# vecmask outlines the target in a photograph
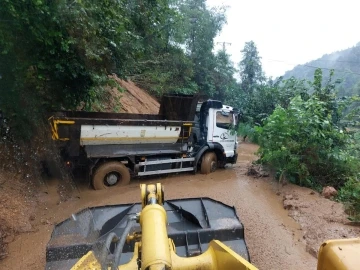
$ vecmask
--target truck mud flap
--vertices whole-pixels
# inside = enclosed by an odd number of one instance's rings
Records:
[[[191,199],[169,200],[164,202],[164,207],[167,213],[168,224],[167,227],[168,236],[174,241],[176,248],[176,252],[179,256],[186,257],[199,255],[207,250],[210,241],[214,239],[222,242],[244,258],[249,261],[248,250],[245,241],[244,232],[244,228],[238,217],[234,208],[209,198],[193,198]],[[46,269],[69,269],[83,256],[90,250],[96,250],[96,247],[103,243],[107,237],[112,232],[121,235],[125,227],[127,217],[141,211],[141,203],[132,204],[105,206],[89,208],[72,215],[72,217],[56,225],[53,231],[49,242],[46,248]],[[124,264],[130,261],[133,255],[134,243],[124,245],[123,252],[121,258],[120,264]],[[140,225],[136,224],[131,231],[140,231]],[[114,250],[114,245],[109,248]]]

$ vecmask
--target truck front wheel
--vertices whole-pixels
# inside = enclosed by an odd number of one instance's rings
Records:
[[[113,162],[108,162],[101,165],[97,168],[93,176],[93,180],[92,181],[94,189],[97,190],[106,189],[110,187],[127,185],[130,181],[130,174],[128,169],[125,165],[120,162],[112,161]]]
[[[201,164],[201,173],[204,174],[208,174],[215,171],[217,168],[217,158],[215,153],[213,152],[208,152],[203,155],[203,156]]]

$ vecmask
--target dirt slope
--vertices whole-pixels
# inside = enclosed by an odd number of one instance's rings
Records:
[[[125,91],[124,93],[120,94],[121,96],[120,100],[121,106],[121,112],[133,113],[150,114],[158,114],[160,105],[156,99],[151,96],[145,91],[136,86],[133,82],[129,81],[125,81],[114,77],[117,82]],[[113,91],[116,89],[114,88],[111,90]]]
[[[297,187],[295,189],[293,185],[287,185],[278,190],[283,194],[284,205],[289,211],[289,216],[293,218],[300,226],[302,238],[297,240],[306,243],[306,250],[317,259],[318,249],[323,241],[328,239],[349,238],[355,238],[360,236],[360,228],[348,225],[349,221],[346,214],[345,215],[343,204],[330,200],[324,198],[319,194],[307,188]]]
[[[110,76],[118,85],[124,92],[120,91],[117,87],[110,88],[109,86],[106,90],[107,91],[101,105],[97,104],[93,104],[93,110],[97,111],[114,112],[134,113],[145,114],[158,114],[160,105],[158,101],[144,90],[136,86],[133,82],[120,79],[115,75]]]

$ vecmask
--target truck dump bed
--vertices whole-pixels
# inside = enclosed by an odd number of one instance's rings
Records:
[[[177,256],[188,257],[199,255],[207,249],[210,241],[214,239],[219,240],[247,260],[249,260],[249,256],[244,237],[244,228],[238,217],[234,208],[217,201],[207,198],[194,198],[190,199],[168,200],[164,204],[168,219],[167,230],[169,236],[175,243]],[[102,244],[110,233],[114,232],[118,235],[122,235],[128,216],[132,215],[141,211],[141,204],[131,204],[95,207],[87,209],[75,214],[70,218],[55,226],[49,242],[46,249],[46,269],[69,269],[83,256],[90,250],[96,251],[97,247]],[[125,244],[121,258],[120,265],[128,262],[132,258],[134,248],[133,244]],[[132,228],[132,231],[140,231],[140,226],[138,224]]]

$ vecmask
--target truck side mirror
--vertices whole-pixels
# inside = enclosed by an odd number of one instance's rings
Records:
[[[233,109],[233,112],[235,120],[235,126],[237,130],[240,120],[240,119],[242,115],[241,111],[240,111],[237,109]]]

